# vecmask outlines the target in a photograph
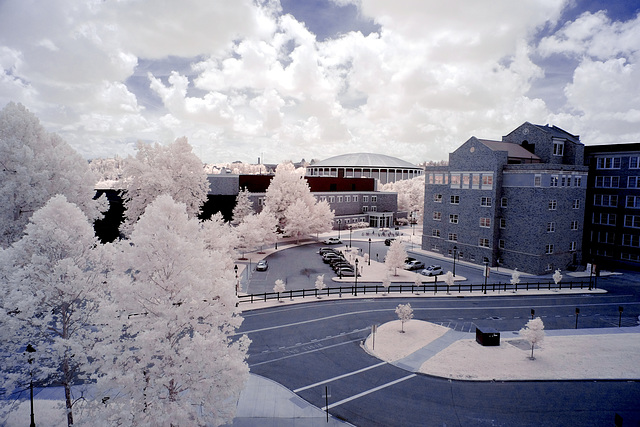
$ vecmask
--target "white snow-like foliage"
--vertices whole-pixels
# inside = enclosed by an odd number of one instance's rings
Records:
[[[544,326],[543,322],[540,317],[537,317],[528,321],[524,328],[519,331],[520,336],[527,340],[531,345],[531,354],[530,359],[534,359],[533,353],[535,345],[543,341],[545,336],[544,330]]]
[[[520,283],[520,280],[521,272],[517,270],[517,267],[512,273],[510,281],[511,284],[515,286],[516,285]]]
[[[381,186],[381,191],[386,192],[396,192],[398,195],[398,210],[410,213],[413,213],[415,219],[418,220],[422,217],[424,209],[425,177],[426,176],[422,175],[414,178],[387,183]]]
[[[563,277],[563,276],[560,269],[556,269],[552,277],[556,285],[558,285],[562,279]]]
[[[382,286],[384,287],[386,293],[387,291],[388,293],[388,289],[391,283],[391,281],[389,275],[389,271],[387,270],[384,278],[382,282]]]
[[[413,318],[413,310],[411,307],[410,303],[406,303],[408,304],[399,304],[396,308],[395,312],[401,322],[402,328],[401,332],[405,333],[404,332],[404,323],[408,321],[412,318]]]
[[[93,327],[97,324],[98,304],[104,297],[109,262],[104,257],[107,253],[94,236],[94,230],[83,212],[60,194],[50,199],[45,206],[34,213],[26,227],[24,237],[0,253],[0,316],[4,382],[3,386],[10,394],[15,388],[24,389],[32,368],[35,382],[41,386],[62,385],[65,390],[68,425],[73,424],[72,402],[79,396],[72,396],[71,387],[85,381],[92,372],[88,358],[96,341]],[[23,352],[29,343],[34,347],[33,362],[29,365]],[[11,399],[0,399],[1,404],[9,403]]]
[[[394,275],[397,275],[397,268],[401,268],[404,266],[405,260],[407,257],[407,253],[402,242],[399,240],[394,240],[391,244],[389,249],[385,258],[385,265],[388,270],[394,269]]]
[[[285,291],[285,284],[283,280],[279,279],[278,278],[275,282],[275,287],[274,285],[273,291],[277,293],[281,293]]]
[[[326,286],[324,282],[324,274],[320,275],[316,276],[315,287],[318,291],[322,291]]]
[[[135,223],[145,211],[146,207],[160,195],[165,194],[171,196],[174,200],[185,204],[189,217],[196,217],[207,198],[209,183],[199,158],[192,152],[192,148],[185,136],[168,145],[138,143],[136,156],[127,158],[125,165],[126,189],[125,202],[126,206],[125,221],[123,228],[125,235],[129,235]]]
[[[202,225],[204,233],[204,237],[207,248],[212,251],[217,251],[225,255],[235,257],[235,249],[237,246],[238,238],[235,229],[231,227],[231,225],[225,221],[221,213],[215,213],[210,219],[203,221]]]
[[[97,379],[98,388],[94,404],[87,408],[91,415],[90,425],[188,426],[195,425],[219,425],[231,422],[234,416],[238,399],[248,377],[246,354],[250,340],[244,336],[232,341],[232,337],[242,320],[236,307],[235,282],[231,259],[220,252],[208,250],[206,232],[196,218],[190,218],[186,204],[175,202],[169,195],[162,195],[149,205],[134,227],[129,240],[120,242],[115,263],[120,273],[118,279],[110,282],[110,294],[103,308],[100,330],[102,337],[96,357],[101,369]]]
[[[422,279],[421,274],[417,273],[414,278],[414,285],[417,286],[421,286],[422,284]]]
[[[454,284],[454,279],[455,279],[452,272],[451,271],[447,271],[447,273],[445,274],[443,279],[446,284],[450,287],[452,287]]]
[[[287,234],[298,238],[304,235],[330,231],[334,213],[330,209],[328,203],[318,202],[311,193],[309,186],[303,175],[305,169],[297,169],[290,163],[283,163],[278,166],[265,195],[265,209],[273,214],[277,218],[279,229]]]
[[[56,134],[47,133],[37,118],[22,105],[11,102],[0,111],[0,247],[6,248],[21,238],[24,229],[33,213],[45,205],[50,198],[57,194],[63,194],[69,202],[78,206],[90,220],[98,219],[108,208],[107,198],[102,197],[97,201],[93,200],[95,193],[94,187],[98,178],[90,169],[87,162],[60,137]]]
[[[236,198],[236,204],[233,209],[232,214],[232,219],[231,223],[235,225],[239,224],[245,217],[254,213],[253,205],[250,199],[250,192],[244,186],[239,192]]]
[[[263,211],[258,214],[253,214],[246,216],[243,220],[235,229],[237,236],[237,249],[243,254],[256,248],[275,243],[277,236],[276,232],[277,228],[277,221],[271,212]]]

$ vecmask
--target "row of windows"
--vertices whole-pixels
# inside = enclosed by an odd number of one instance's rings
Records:
[[[440,185],[442,184],[446,185],[450,184],[452,188],[470,188],[479,189],[481,185],[483,189],[492,189],[493,183],[493,173],[431,173],[427,177],[427,183],[430,184]]]
[[[556,228],[556,223],[554,222],[548,222],[547,225],[547,232],[555,232]],[[570,230],[575,231],[579,230],[579,222],[574,220],[575,221],[571,221],[570,226]]]
[[[343,196],[341,195],[339,196],[321,196],[318,198],[322,201],[327,201],[327,199],[329,203],[341,203],[344,201],[345,203],[354,202],[358,202],[358,195],[347,195]],[[369,202],[369,195],[363,195],[361,200],[365,203]],[[372,194],[371,199],[372,204],[377,202],[377,196]]]
[[[622,157],[615,157],[601,157],[597,158],[596,165],[597,169],[621,169],[621,161]],[[629,159],[629,169],[640,169],[640,157],[636,156],[630,156]]]
[[[372,207],[366,206],[362,206],[362,213],[371,211],[373,212],[377,212],[377,206],[370,206]]]
[[[595,181],[595,188],[619,188],[620,184],[620,176],[596,176]],[[627,188],[640,188],[640,176],[631,176],[627,178]]]
[[[355,224],[359,222],[365,222],[367,218],[363,217],[359,217],[361,218],[353,218],[339,219],[335,219],[334,222],[336,224],[343,224],[341,223],[347,224],[351,224],[351,223]]]
[[[478,238],[478,247],[489,248],[490,246],[490,242],[488,238]],[[553,254],[555,248],[553,244],[546,244],[545,247],[545,254]],[[454,242],[458,242],[458,235],[454,233],[448,233],[448,240]],[[573,252],[577,250],[577,241],[571,241],[569,247],[569,251]],[[499,249],[505,249],[506,247],[505,240],[499,238],[498,245]],[[435,228],[432,232],[432,237],[440,237],[440,231]],[[459,258],[463,257],[461,252],[457,254]],[[432,248],[437,248],[437,245],[433,244]]]
[[[594,212],[592,215],[592,224],[608,225],[615,226],[616,224],[616,214],[612,213],[602,213]],[[624,215],[624,227],[635,228],[640,228],[640,215]]]
[[[615,244],[615,233],[611,232],[607,232],[601,231],[596,232],[592,231],[591,234],[591,241],[594,242],[604,244]],[[640,235],[636,234],[622,234],[622,246],[633,247],[640,247]]]
[[[618,197],[617,195],[595,194],[594,197],[594,206],[615,207],[617,206],[618,202]]]
[[[481,206],[486,207],[491,207],[492,205],[492,198],[490,197],[481,197],[480,204]],[[451,195],[450,198],[450,204],[459,204],[460,202],[460,196],[458,195]],[[434,194],[433,202],[437,203],[442,203],[443,198],[443,194]]]
[[[491,218],[483,217],[479,219],[479,223],[480,227],[487,228],[491,228]],[[459,224],[459,214],[450,214],[449,217],[449,222],[453,224]],[[574,231],[579,229],[579,221],[574,220],[570,222],[570,230]],[[555,222],[547,222],[547,232],[555,232]],[[499,226],[502,230],[506,228],[506,218],[499,218]],[[442,212],[434,212],[433,219],[439,221],[442,219]],[[615,214],[614,216],[614,223],[615,221]]]
[[[573,187],[581,187],[582,183],[582,177],[580,176],[570,177],[572,176],[558,175],[552,175],[550,181],[550,187],[571,187],[573,182]],[[534,186],[541,186],[541,175],[536,175],[534,178]]]

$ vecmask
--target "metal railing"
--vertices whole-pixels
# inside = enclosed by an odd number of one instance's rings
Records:
[[[471,294],[479,292],[483,294],[492,293],[499,293],[538,290],[561,290],[586,289],[590,290],[595,289],[594,282],[582,281],[561,282],[557,284],[553,282],[526,282],[513,285],[509,283],[476,284],[466,283],[458,283],[450,286],[443,282],[425,283],[421,285],[411,284],[392,284],[386,288],[381,285],[371,285],[363,284],[347,286],[329,287],[319,290],[315,288],[311,289],[286,290],[282,292],[268,292],[255,294],[239,295],[239,303],[265,302],[269,300],[274,300],[313,297],[338,295],[340,298],[344,295],[362,296],[381,293],[413,294],[442,293],[453,295]]]

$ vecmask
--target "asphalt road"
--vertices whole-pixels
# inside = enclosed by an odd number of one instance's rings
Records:
[[[626,425],[637,425],[640,421],[640,381],[579,381],[479,382],[451,381],[408,372],[383,362],[365,353],[360,346],[373,324],[381,324],[396,318],[394,310],[398,303],[411,302],[415,318],[440,324],[464,331],[474,331],[476,326],[490,326],[504,332],[520,329],[529,317],[532,308],[544,319],[546,329],[562,329],[575,327],[575,307],[581,308],[577,327],[606,327],[617,326],[620,304],[624,307],[622,325],[635,325],[640,313],[640,300],[634,292],[615,292],[609,295],[518,297],[485,298],[477,297],[426,299],[410,299],[390,298],[317,302],[243,312],[245,320],[240,330],[252,339],[248,361],[252,372],[276,380],[319,408],[323,407],[325,387],[329,387],[329,412],[358,426],[395,426],[432,425],[479,426],[612,425],[616,413],[622,416]]]

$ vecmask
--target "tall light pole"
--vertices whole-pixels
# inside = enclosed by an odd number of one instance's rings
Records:
[[[486,294],[487,283],[488,269],[488,264],[489,262],[487,258],[485,256],[484,261],[484,294]]]
[[[235,288],[236,294],[236,298],[238,295],[238,284],[239,286],[238,277],[238,268],[237,263],[234,267],[236,282]]]
[[[369,253],[368,260],[368,265],[370,265],[371,255],[371,238],[369,238],[368,241],[368,255]]]
[[[457,246],[454,245],[453,250],[453,277],[457,276],[456,275],[456,264],[457,248],[458,250]]]
[[[359,262],[357,258],[356,257],[355,264],[355,292],[354,296],[358,297],[357,296],[357,289],[358,271],[358,266]]]
[[[31,404],[30,422],[30,427],[36,427],[35,423],[34,414],[33,386],[33,370],[30,366],[30,406]],[[26,348],[26,352],[29,353],[28,357],[28,361],[29,365],[33,364],[34,358],[31,354],[36,352],[36,349],[29,343]]]
[[[353,247],[352,246],[352,226],[349,226],[349,248]]]
[[[341,235],[341,219],[339,219],[337,220],[338,226],[338,231],[339,231],[338,235],[338,239],[340,239]]]

